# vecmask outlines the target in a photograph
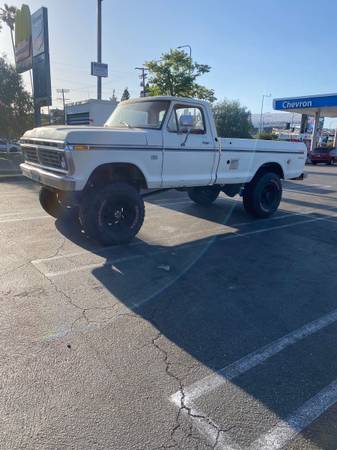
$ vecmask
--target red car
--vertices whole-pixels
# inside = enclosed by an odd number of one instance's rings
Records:
[[[337,150],[336,148],[330,149],[332,148],[326,148],[322,147],[320,148],[315,148],[313,152],[310,153],[310,159],[311,161],[314,165],[318,163],[325,163],[329,165],[334,164],[337,160]]]

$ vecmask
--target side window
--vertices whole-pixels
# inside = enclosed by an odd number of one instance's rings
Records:
[[[193,125],[191,133],[196,134],[205,134],[206,130],[203,114],[201,108],[184,106],[177,105],[172,113],[169,121],[168,126],[169,131],[174,132],[178,132],[180,123],[180,118],[183,116],[191,116]]]

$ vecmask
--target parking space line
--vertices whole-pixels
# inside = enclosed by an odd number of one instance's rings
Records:
[[[34,264],[39,264],[45,262],[61,259],[74,257],[92,253],[90,250],[81,250],[81,251],[59,255],[47,258],[38,259],[31,261]],[[298,212],[294,213],[286,213],[260,220],[259,222],[263,223],[267,221],[271,221],[280,220],[286,218],[290,218],[296,216],[309,216],[315,211],[303,211]],[[242,222],[231,224],[224,224],[219,226],[214,230],[220,229],[224,226],[233,228],[241,226],[249,225],[255,223],[254,221],[249,221],[247,222]],[[100,252],[104,252],[123,247],[122,245],[112,245],[98,248],[93,250],[97,255]],[[146,244],[146,242],[135,242],[128,244],[128,248],[135,247]],[[183,234],[175,235],[175,237],[180,237],[185,236],[190,237],[191,233]],[[205,231],[197,231],[198,234]],[[165,242],[168,239],[164,239]]]
[[[331,312],[307,324],[253,352],[245,356],[239,360],[222,369],[215,374],[210,375],[201,380],[194,383],[185,389],[185,398],[190,401],[195,400],[201,396],[211,392],[228,381],[248,371],[287,348],[295,344],[301,340],[329,326],[337,321],[337,308]]]
[[[329,313],[260,348],[237,361],[225,367],[216,373],[208,376],[184,388],[183,395],[180,390],[171,396],[170,400],[178,407],[185,406],[183,410],[187,416],[189,409],[193,416],[205,418],[195,422],[196,428],[214,444],[217,435],[218,425],[200,410],[196,410],[193,402],[202,396],[208,394],[233,379],[259,365],[289,347],[327,327],[337,321],[337,308]],[[335,381],[306,402],[285,421],[281,421],[272,429],[254,442],[253,446],[249,446],[249,450],[274,450],[282,448],[285,444],[337,401],[337,379]],[[226,435],[222,435],[217,444],[217,449],[230,450],[241,448],[229,439]]]
[[[23,218],[14,218],[1,220],[0,218],[0,223],[6,223],[17,222],[34,220],[49,219],[53,219],[52,217],[48,215],[43,215],[45,216],[39,216]]]
[[[319,417],[330,407],[337,402],[337,379],[306,402],[296,411],[285,420],[280,422],[268,432],[256,440],[249,448],[249,450],[275,450],[283,448],[287,443]]]
[[[59,255],[54,257],[30,261],[32,264],[36,266],[41,273],[50,278],[61,276],[85,270],[88,270],[113,264],[130,261],[167,252],[173,250],[169,246],[159,250],[143,254],[133,255],[111,259],[109,259],[103,262],[88,264],[61,271],[51,272],[45,272],[42,268],[45,267],[45,263],[57,259],[63,259],[85,254],[86,252],[68,255]],[[261,232],[265,232],[283,228],[295,226],[299,224],[308,223],[320,220],[320,218],[314,218],[309,220],[299,221],[294,223],[273,227],[250,231],[245,233],[234,232],[229,232],[224,235],[221,233],[219,239],[222,240],[233,239],[247,236]],[[205,238],[202,243],[197,242],[185,243],[180,244],[181,248],[185,249],[207,244],[207,243],[216,236],[214,234]],[[205,230],[200,230],[190,233],[186,233],[179,235],[175,235],[174,239],[181,237],[187,237],[196,236],[204,234]],[[165,244],[169,245],[175,242],[170,238],[161,240],[161,245]],[[292,215],[285,215],[279,218],[285,218],[301,215],[305,215],[310,217],[310,213],[306,214],[295,213]],[[224,228],[218,227],[211,231],[214,233],[222,232]],[[233,228],[236,226],[234,225],[223,225],[229,228]],[[141,242],[134,245],[140,245],[145,243]],[[253,222],[248,222],[247,226]],[[42,267],[37,266],[42,265]]]

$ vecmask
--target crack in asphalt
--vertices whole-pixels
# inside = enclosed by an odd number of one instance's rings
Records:
[[[212,450],[216,450],[220,439],[221,433],[226,433],[232,429],[233,427],[226,429],[221,428],[217,425],[209,418],[202,414],[196,414],[191,407],[186,404],[186,398],[182,379],[173,372],[172,368],[172,364],[169,360],[168,352],[159,345],[158,341],[163,336],[161,332],[157,332],[159,333],[152,339],[152,343],[157,350],[163,355],[163,361],[165,365],[165,371],[169,377],[173,378],[178,383],[180,394],[180,405],[176,417],[176,422],[170,434],[170,438],[174,443],[174,445],[165,445],[161,447],[162,449],[175,448],[179,448],[179,442],[176,440],[175,435],[182,426],[180,419],[184,411],[191,420],[190,429],[186,437],[191,439],[198,440],[197,438],[193,436],[193,421],[200,420],[207,422],[216,432],[216,437],[214,443],[211,445],[204,441],[202,441],[205,446],[211,448]]]

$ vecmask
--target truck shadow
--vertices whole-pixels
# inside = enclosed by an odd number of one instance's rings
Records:
[[[91,271],[92,275],[117,299],[129,308],[131,312],[152,324],[161,336],[175,345],[169,350],[170,371],[183,381],[190,373],[192,367],[203,365],[203,375],[216,371],[332,310],[337,309],[336,284],[331,283],[330,274],[335,272],[336,258],[327,257],[327,250],[319,239],[319,235],[330,236],[335,256],[337,243],[334,237],[336,230],[327,228],[322,221],[314,232],[310,223],[297,226],[281,227],[299,219],[281,210],[284,220],[252,221],[248,224],[237,226],[223,235],[176,245],[152,244],[139,239],[122,251],[119,247],[107,250],[106,264]],[[282,420],[337,377],[337,351],[334,338],[313,350],[304,343],[298,351],[282,353],[264,364],[230,381],[237,395],[253,399],[262,411],[271,411]],[[66,227],[57,222],[58,229],[70,239],[89,250],[102,255],[101,251],[84,238],[76,227]],[[222,416],[212,417],[215,413],[206,396],[203,400],[204,411],[224,429],[229,425]],[[220,387],[215,393],[221,404],[226,403],[226,408],[231,408],[225,387]],[[202,210],[197,214],[220,223],[218,213],[208,209],[208,213]],[[243,211],[237,208],[230,219],[233,224],[241,222]],[[310,379],[303,380],[304,373],[310,373]],[[259,233],[260,229],[269,227],[270,231]],[[166,345],[159,338],[157,345]],[[191,214],[191,209],[187,206],[186,214]],[[337,440],[335,436],[334,443],[336,449]]]

